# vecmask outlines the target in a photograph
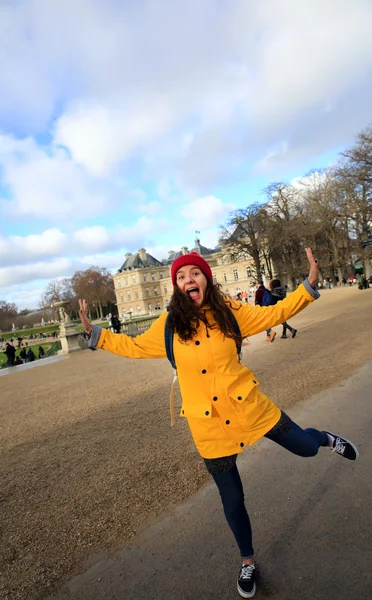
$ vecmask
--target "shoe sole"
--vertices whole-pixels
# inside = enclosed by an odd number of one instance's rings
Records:
[[[359,456],[359,452],[355,444],[346,438],[341,438],[344,439],[354,450],[356,455],[355,459],[347,459],[347,457],[341,455],[348,460],[354,461],[358,460]],[[334,432],[326,431],[326,433],[331,435],[335,438],[340,437],[340,436],[333,433]]]
[[[239,584],[237,584],[237,589],[240,596],[244,598],[253,598],[256,592],[256,583],[254,583],[253,587],[252,592],[248,593],[243,591],[239,586]]]

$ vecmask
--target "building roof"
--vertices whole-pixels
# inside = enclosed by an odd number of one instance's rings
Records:
[[[191,252],[196,252],[203,256],[209,255],[215,253],[217,249],[210,249],[200,244],[200,241],[197,237],[195,240],[195,244],[194,248],[192,248]]]
[[[161,262],[145,251],[142,251],[135,254],[126,253],[126,259],[125,261],[118,271],[119,272],[135,269],[142,268],[155,267],[159,267],[163,266]]]
[[[161,262],[146,252],[144,248],[141,249],[135,254],[128,253],[125,255],[126,259],[122,266],[118,269],[118,273],[123,271],[141,268],[156,267],[163,267],[172,264],[178,257],[191,252],[196,252],[203,256],[208,256],[220,251],[220,247],[218,246],[214,249],[207,248],[207,247],[200,244],[200,240],[196,237],[195,241],[195,245],[190,252],[188,248],[184,246],[180,251],[169,251],[167,258],[161,260]]]

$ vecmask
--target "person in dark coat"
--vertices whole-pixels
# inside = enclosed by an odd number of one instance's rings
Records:
[[[7,355],[7,364],[8,366],[12,366],[14,365],[15,355],[16,351],[13,345],[8,342],[6,344],[5,354]]]
[[[25,347],[22,347],[20,351],[19,355],[23,362],[24,363],[26,363],[27,357],[27,355]]]
[[[35,361],[35,355],[32,349],[30,347],[27,354],[27,358],[28,362],[31,362]]]
[[[121,324],[119,319],[117,315],[113,315],[111,318],[111,325],[112,327],[116,333],[120,333],[121,329]]]
[[[286,288],[282,286],[279,279],[275,279],[270,281],[270,289],[272,296],[273,300],[273,304],[275,304],[286,297]],[[291,326],[285,321],[282,325],[283,329],[281,339],[287,339],[287,329],[291,333],[292,339],[297,335],[297,330]]]
[[[38,349],[39,353],[39,359],[44,358],[45,354],[45,352],[42,346],[40,345]]]

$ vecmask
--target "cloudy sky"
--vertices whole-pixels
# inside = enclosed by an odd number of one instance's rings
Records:
[[[72,275],[74,271],[95,264],[118,270],[125,254],[144,246],[159,259],[184,245],[192,248],[196,229],[201,231],[202,244],[215,245],[219,227],[231,210],[261,199],[260,191],[269,181],[293,179],[311,169],[331,164],[341,149],[352,142],[355,133],[371,122],[372,62],[372,2],[368,0],[223,0],[63,0],[1,0],[0,13],[0,299],[16,302],[20,308],[36,306],[48,280]]]

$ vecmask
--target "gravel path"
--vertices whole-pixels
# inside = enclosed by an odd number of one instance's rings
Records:
[[[178,419],[176,428],[171,429],[168,409],[171,369],[166,360],[131,361],[102,352],[83,351],[52,365],[8,375],[0,379],[0,518],[0,600],[42,600],[63,581],[87,567],[101,557],[125,544],[151,523],[168,512],[172,507],[197,491],[208,478],[201,460],[194,449],[185,420]],[[347,378],[362,364],[372,357],[372,291],[343,288],[323,292],[322,299],[291,321],[299,330],[297,338],[265,343],[264,334],[252,338],[244,350],[244,362],[252,368],[262,383],[261,389],[285,409],[315,392],[332,386]]]

